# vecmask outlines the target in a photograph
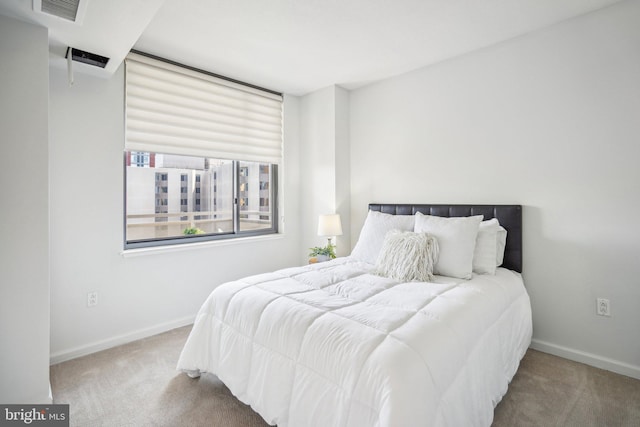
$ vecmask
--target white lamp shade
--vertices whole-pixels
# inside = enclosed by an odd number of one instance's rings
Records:
[[[342,229],[341,222],[339,214],[330,214],[328,215],[320,215],[318,225],[318,236],[338,236],[342,235]]]

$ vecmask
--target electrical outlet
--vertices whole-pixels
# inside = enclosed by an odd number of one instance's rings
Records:
[[[597,315],[606,316],[610,316],[610,302],[608,299],[602,298],[597,298],[596,303],[597,301],[597,312],[596,310]]]
[[[87,307],[92,307],[97,305],[98,303],[98,293],[96,292],[89,292],[87,295]]]

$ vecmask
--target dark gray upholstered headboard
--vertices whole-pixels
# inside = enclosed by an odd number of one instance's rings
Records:
[[[369,204],[369,210],[396,215],[412,215],[418,212],[429,215],[445,217],[457,217],[477,215],[484,215],[485,220],[497,218],[499,222],[507,231],[507,241],[505,251],[503,267],[522,273],[522,205],[466,205],[458,204],[454,205],[438,204]]]

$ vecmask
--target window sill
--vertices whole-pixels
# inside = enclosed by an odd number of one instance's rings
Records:
[[[238,238],[214,240],[203,242],[186,243],[182,244],[149,247],[132,249],[128,249],[121,251],[121,255],[125,258],[150,255],[194,250],[202,248],[207,248],[234,245],[273,240],[279,240],[285,238],[283,233],[272,234],[257,236],[238,237]]]

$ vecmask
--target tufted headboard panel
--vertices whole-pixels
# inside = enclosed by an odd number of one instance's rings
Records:
[[[503,267],[522,273],[522,205],[472,205],[456,204],[452,205],[442,204],[369,204],[369,210],[396,215],[412,215],[418,212],[428,215],[447,217],[457,217],[477,215],[484,215],[485,220],[497,218],[499,222],[507,231],[507,239]]]

